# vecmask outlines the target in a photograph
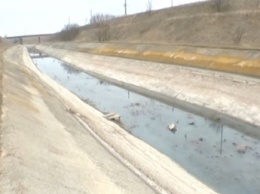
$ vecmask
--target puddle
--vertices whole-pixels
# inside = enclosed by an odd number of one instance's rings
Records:
[[[55,59],[51,58],[44,58],[42,59],[34,59],[35,64],[40,70],[94,107],[102,112],[115,112],[121,115],[121,119],[123,124],[130,133],[149,144],[176,162],[197,178],[217,191],[224,194],[260,194],[260,141],[247,136],[233,129],[218,123],[213,122],[207,119],[173,107],[152,99],[146,97],[97,79],[76,69],[74,69]],[[177,130],[174,134],[167,127],[172,123],[176,124]]]

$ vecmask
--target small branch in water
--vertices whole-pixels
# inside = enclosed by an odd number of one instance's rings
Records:
[[[221,136],[220,149],[220,156],[222,154],[223,148],[222,150],[223,142],[223,125],[221,125]]]

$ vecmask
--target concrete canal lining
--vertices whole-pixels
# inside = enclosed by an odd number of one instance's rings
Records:
[[[167,193],[182,194],[193,193],[204,194],[211,194],[218,193],[199,181],[188,173],[187,171],[150,146],[134,137],[117,125],[104,118],[102,113],[99,112],[86,104],[73,94],[40,72],[33,63],[25,47],[14,47],[8,51],[8,56],[12,56],[13,53],[16,53],[21,62],[31,73],[36,75],[41,83],[47,87],[51,93],[61,101],[67,109],[68,111],[77,115],[88,125],[90,129],[112,148],[116,152],[130,163],[152,181],[156,183],[160,187],[167,191]]]

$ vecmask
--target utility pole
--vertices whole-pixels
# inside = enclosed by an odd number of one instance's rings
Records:
[[[127,15],[127,0],[125,0],[125,5],[124,3],[125,11],[125,15]]]

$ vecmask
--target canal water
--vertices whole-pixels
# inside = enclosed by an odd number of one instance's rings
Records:
[[[136,137],[142,140],[170,158],[184,168],[191,174],[220,193],[225,194],[260,194],[260,141],[247,136],[231,128],[224,126],[220,123],[213,122],[207,119],[165,104],[153,99],[149,98],[97,79],[62,62],[53,58],[46,57],[33,59],[39,70],[78,96],[87,103],[104,113],[115,112],[121,115],[121,120],[127,131]],[[175,123],[177,130],[174,134],[167,128],[171,123]]]

